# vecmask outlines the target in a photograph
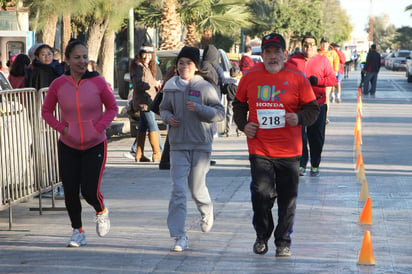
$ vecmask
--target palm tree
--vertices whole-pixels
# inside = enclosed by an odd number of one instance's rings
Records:
[[[219,32],[223,34],[229,34],[235,31],[239,32],[241,27],[248,27],[252,24],[250,20],[250,14],[246,5],[247,0],[199,0],[195,1],[183,0],[181,9],[179,9],[183,22],[187,29],[187,34],[185,42],[188,44],[196,45],[198,42],[198,29],[201,33],[201,46],[204,47],[208,44],[210,44],[214,33]]]

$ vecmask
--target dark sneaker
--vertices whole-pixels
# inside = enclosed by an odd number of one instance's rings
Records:
[[[257,239],[254,244],[253,246],[253,250],[255,254],[263,255],[263,254],[267,253],[268,250],[267,241]]]
[[[276,257],[290,257],[292,255],[290,249],[290,247],[277,247],[276,250]]]
[[[303,167],[299,167],[299,176],[305,176],[306,174],[306,169]]]
[[[313,177],[319,177],[320,175],[319,168],[316,168],[312,167],[310,172],[310,176]]]

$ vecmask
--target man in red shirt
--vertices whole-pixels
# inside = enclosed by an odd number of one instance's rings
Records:
[[[243,75],[247,69],[248,70],[254,66],[254,61],[250,56],[252,52],[252,50],[250,46],[245,46],[245,53],[243,54],[239,64],[240,70],[242,73]]]
[[[334,70],[333,70],[329,61],[326,57],[317,53],[317,42],[315,37],[311,35],[306,35],[302,40],[302,53],[291,56],[287,63],[295,65],[310,81],[318,103],[320,107],[320,113],[315,123],[307,125],[308,126],[302,128],[303,147],[302,156],[300,162],[300,168],[299,172],[301,176],[304,176],[306,172],[306,166],[309,158],[307,145],[309,142],[311,167],[310,176],[315,177],[320,176],[319,168],[325,137],[325,131],[327,111],[326,94],[326,87],[335,86],[337,82]]]
[[[233,105],[235,122],[240,130],[246,133],[251,167],[251,196],[254,214],[253,223],[257,237],[252,250],[257,254],[265,254],[268,250],[267,243],[273,231],[276,245],[276,256],[291,256],[290,248],[297,197],[299,177],[299,160],[302,150],[301,126],[313,123],[319,114],[319,107],[309,81],[292,65],[285,66],[285,62],[288,56],[284,39],[280,34],[272,33],[263,37],[261,46],[263,63],[258,63],[241,78]],[[274,231],[274,222],[271,210],[277,197],[278,208],[278,223]]]

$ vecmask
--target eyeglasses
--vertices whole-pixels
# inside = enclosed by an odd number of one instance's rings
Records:
[[[303,47],[308,47],[306,48],[311,47],[317,46],[316,45],[316,43],[314,43],[304,42],[303,45]]]
[[[44,57],[50,57],[54,55],[50,53],[46,53],[48,54],[40,54],[40,57],[46,58]]]

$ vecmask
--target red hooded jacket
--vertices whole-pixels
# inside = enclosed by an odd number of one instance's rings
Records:
[[[335,86],[337,83],[336,76],[327,57],[320,55],[316,55],[310,58],[311,59],[307,59],[301,54],[293,54],[287,62],[296,66],[298,70],[304,74],[308,79],[312,76],[317,77],[318,81],[317,85],[312,87],[316,97],[318,104],[321,105],[326,102],[326,87],[331,86]]]

